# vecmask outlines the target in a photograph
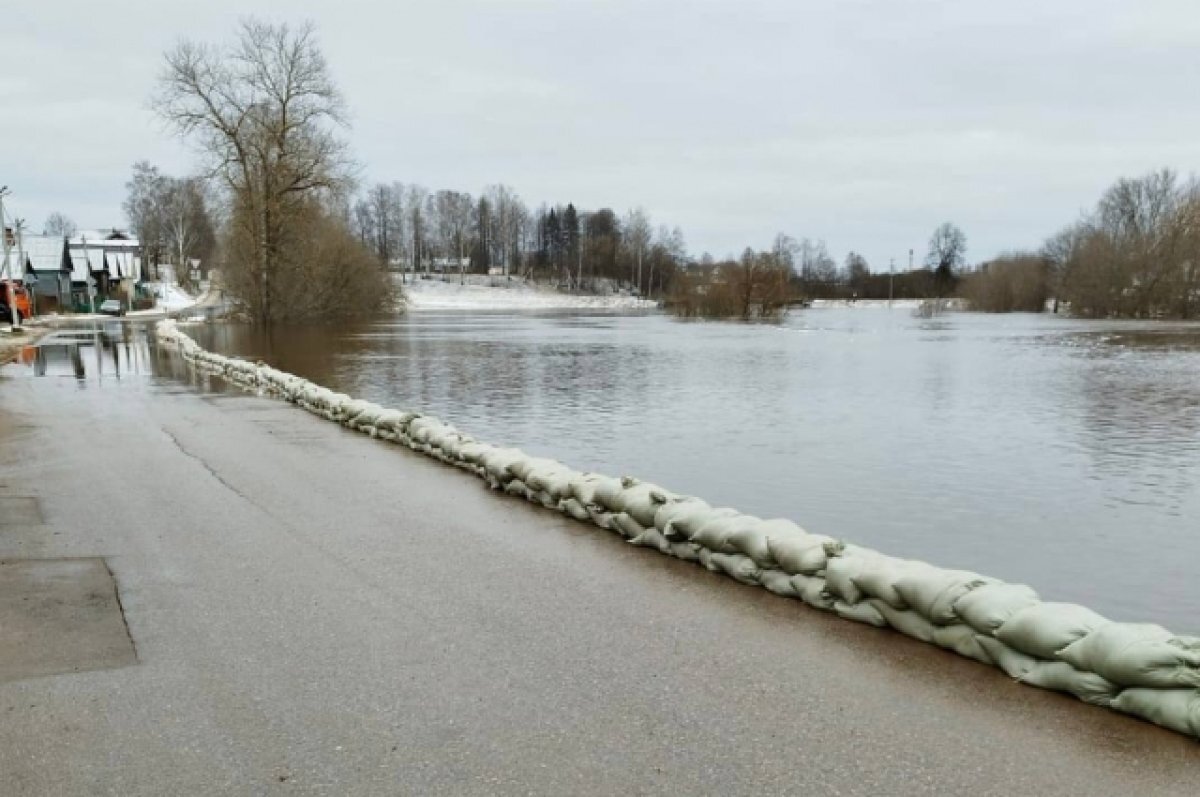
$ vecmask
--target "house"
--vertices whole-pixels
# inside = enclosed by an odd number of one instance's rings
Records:
[[[95,296],[109,296],[117,292],[132,297],[143,279],[140,252],[140,242],[134,237],[116,228],[104,230],[90,230],[79,233],[67,241],[67,259],[70,266],[72,290],[76,304],[86,305],[89,301],[88,290],[88,279],[92,279]]]
[[[61,236],[23,235],[19,247],[24,257],[23,272],[34,277],[36,281],[31,285],[34,295],[35,311],[41,313],[60,308],[69,308],[71,292],[71,265],[67,255],[67,240]]]

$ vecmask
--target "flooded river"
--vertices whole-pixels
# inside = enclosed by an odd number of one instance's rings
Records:
[[[333,330],[276,330],[269,336],[238,326],[206,326],[191,332],[201,344],[224,353],[256,357],[344,392],[388,405],[436,413],[481,439],[555,457],[577,468],[633,475],[749,513],[792,518],[809,529],[945,566],[966,568],[1036,587],[1045,598],[1078,601],[1115,619],[1159,621],[1180,632],[1200,629],[1200,326],[1173,324],[1075,321],[1051,316],[953,314],[921,320],[900,307],[806,309],[772,325],[681,322],[664,316],[424,312]],[[53,354],[48,373],[96,372],[123,361],[126,380],[151,369],[169,380],[168,364],[125,334],[95,352]]]

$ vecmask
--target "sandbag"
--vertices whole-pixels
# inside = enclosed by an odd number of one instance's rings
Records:
[[[998,640],[979,634],[978,641],[1003,671],[1019,682],[1055,691],[1067,692],[1093,705],[1109,706],[1119,691],[1119,687],[1095,673],[1079,671],[1063,661],[1045,661],[1025,654],[1006,645]]]
[[[863,601],[853,604],[838,599],[833,605],[833,609],[841,618],[880,627],[887,627],[887,621],[875,606],[868,601]]]
[[[547,463],[531,469],[525,479],[526,483],[533,489],[543,490],[551,495],[556,501],[563,498],[570,497],[572,483],[579,473],[560,463],[553,461]]]
[[[710,511],[711,507],[703,500],[691,497],[684,497],[663,503],[655,513],[654,526],[669,539],[678,541],[687,539],[690,535],[676,531],[674,525],[675,519],[691,518]]]
[[[628,513],[621,512],[612,514],[611,524],[611,528],[619,533],[626,538],[631,539],[638,537],[646,531],[646,528],[640,524]]]
[[[962,595],[954,604],[954,611],[966,623],[980,633],[992,634],[1005,622],[1018,612],[1040,601],[1036,592],[1028,586],[1016,584],[997,583],[983,585]]]
[[[630,544],[638,546],[652,548],[664,553],[668,553],[671,545],[655,527],[652,526],[643,528],[640,534],[628,540]]]
[[[613,513],[607,511],[595,505],[585,505],[589,518],[594,525],[606,530],[616,530],[613,524]]]
[[[686,511],[682,510],[672,516],[666,529],[658,525],[656,512],[656,525],[673,539],[692,540],[704,526],[719,519],[740,516],[739,512],[731,508],[717,508],[692,506]],[[662,512],[672,504],[668,503],[658,510]]]
[[[730,554],[739,552],[728,542],[734,534],[744,534],[761,523],[761,519],[750,515],[734,514],[713,517],[700,528],[690,539],[695,542],[715,552]]]
[[[995,631],[994,636],[1010,647],[1032,656],[1046,660],[1055,660],[1058,652],[1110,621],[1085,607],[1070,603],[1042,602],[1018,611]]]
[[[876,598],[869,598],[866,602],[871,604],[883,617],[888,626],[901,633],[918,640],[927,643],[932,642],[937,626],[916,612],[909,610],[898,610],[882,599]]]
[[[559,505],[559,510],[576,520],[585,522],[591,519],[586,508],[576,499],[572,497],[560,500]]]
[[[708,567],[723,573],[742,583],[752,585],[760,585],[761,568],[750,558],[742,554],[728,554],[716,552],[712,552],[709,558]]]
[[[1181,688],[1200,688],[1200,642],[1190,642],[1175,636],[1165,628],[1154,624],[1110,623],[1098,628],[1059,652],[1057,657],[1077,668],[1094,672],[1125,687],[1140,687],[1164,689]]]
[[[830,550],[841,552],[842,545],[832,538],[818,534],[812,534],[795,525],[795,530],[774,526],[767,532],[767,545],[771,556],[779,568],[794,575],[813,575],[826,569],[828,563]],[[775,525],[775,520],[766,522]]]
[[[1200,691],[1193,689],[1169,689],[1131,688],[1121,692],[1112,703],[1112,708],[1141,718],[1179,733],[1200,738]]]
[[[642,525],[648,527],[655,525],[655,516],[659,508],[677,496],[663,488],[649,483],[640,482],[627,488],[619,495],[621,510],[631,515]]]
[[[638,485],[638,480],[627,477],[619,479],[606,479],[595,484],[592,488],[592,500],[584,503],[594,503],[610,511],[615,513],[624,511],[622,496],[625,490]]]
[[[668,552],[670,555],[685,561],[699,562],[700,558],[699,556],[700,546],[694,543],[686,542],[670,542]]]
[[[956,623],[951,625],[935,626],[932,642],[939,647],[952,651],[962,656],[973,659],[985,664],[994,666],[995,662],[978,640],[976,631],[970,625]]]
[[[905,610],[910,607],[895,587],[902,576],[916,573],[919,569],[932,567],[924,563],[891,557],[881,554],[876,554],[863,561],[862,565],[850,576],[855,586],[868,597],[882,600],[895,610]]]
[[[794,588],[804,603],[814,608],[827,611],[833,609],[836,599],[828,592],[826,580],[820,576],[800,574],[793,574],[791,580]]]
[[[596,490],[603,488],[606,492],[622,490],[620,480],[616,478],[593,473],[583,473],[571,480],[570,489],[571,496],[584,505],[597,504],[595,494]]]
[[[768,535],[771,524],[779,521],[766,521],[750,516],[742,516],[751,519],[735,524],[734,530],[725,540],[725,545],[734,551],[750,557],[762,568],[775,568],[777,564],[768,547]]]
[[[954,611],[954,603],[968,592],[987,583],[998,583],[993,579],[989,579],[969,571],[945,570],[928,565],[920,567],[911,567],[895,581],[895,589],[906,604],[935,624],[946,625],[955,622],[958,618]]]
[[[760,574],[760,581],[763,587],[775,594],[785,597],[799,599],[800,595],[793,584],[791,575],[778,569],[763,569]]]
[[[825,575],[829,592],[849,604],[855,604],[861,601],[865,596],[861,589],[854,583],[854,577],[880,555],[874,550],[848,545],[842,555],[828,559]]]

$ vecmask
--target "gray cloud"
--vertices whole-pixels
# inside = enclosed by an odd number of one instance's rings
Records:
[[[528,201],[572,201],[583,207],[643,205],[657,222],[682,225],[692,250],[719,254],[767,244],[776,231],[826,239],[832,251],[861,250],[877,270],[916,247],[919,257],[934,226],[949,218],[967,230],[973,260],[1013,247],[1032,246],[1072,218],[1117,177],[1168,165],[1190,173],[1200,155],[1200,111],[1189,99],[1198,71],[1193,45],[1200,35],[1200,7],[1189,1],[948,2],[888,0],[689,2],[670,0],[495,0],[423,2],[287,2],[119,3],[99,14],[91,3],[62,1],[8,11],[0,54],[0,181],[13,187],[12,210],[39,225],[49,212],[62,209],[84,226],[116,225],[130,164],[144,157],[177,174],[191,169],[192,153],[163,130],[146,109],[163,50],[179,37],[220,40],[247,11],[268,19],[312,19],[353,114],[349,135],[366,180],[398,180],[475,191],[490,183],[506,181]]]

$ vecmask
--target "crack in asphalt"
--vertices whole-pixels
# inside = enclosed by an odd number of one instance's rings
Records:
[[[202,457],[190,451],[182,444],[177,436],[164,426],[162,430],[182,454],[197,462],[217,481],[227,489],[254,506],[264,511],[263,507],[224,478]]]

